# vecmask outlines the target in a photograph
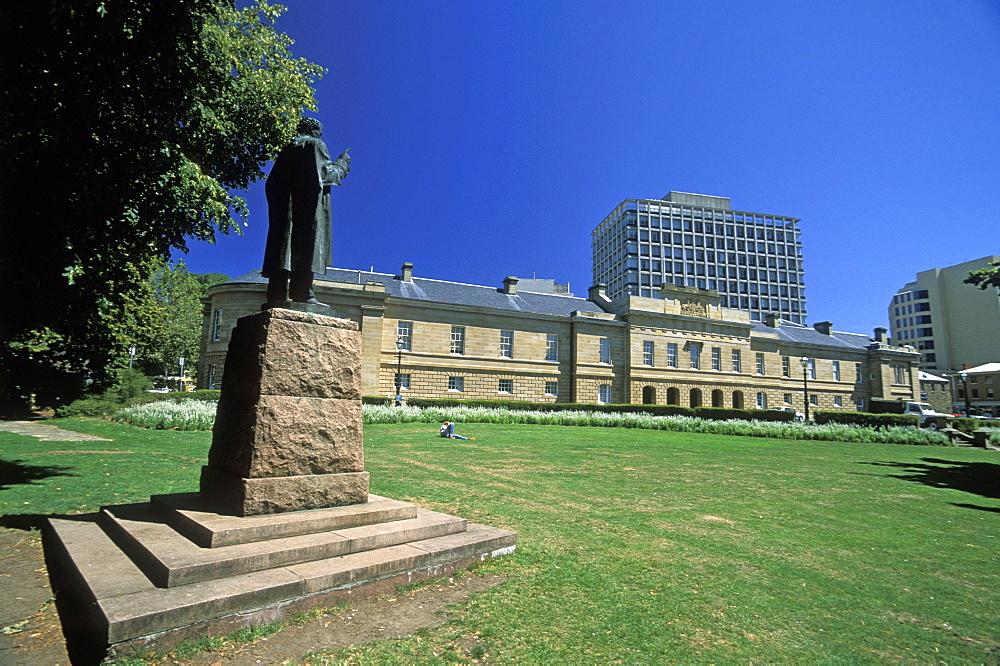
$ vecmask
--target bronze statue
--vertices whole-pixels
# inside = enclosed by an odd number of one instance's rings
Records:
[[[266,181],[265,190],[268,206],[269,226],[261,275],[269,279],[266,307],[281,307],[291,301],[323,305],[316,299],[312,288],[314,273],[325,273],[331,250],[331,227],[330,186],[339,185],[350,169],[350,158],[346,149],[335,161],[331,161],[327,147],[321,139],[322,125],[317,119],[303,117],[297,128],[298,134],[291,143],[280,152]]]

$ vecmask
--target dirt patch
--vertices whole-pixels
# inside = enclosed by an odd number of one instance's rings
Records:
[[[288,626],[277,633],[249,644],[241,644],[187,658],[183,662],[195,666],[210,666],[216,664],[231,666],[245,666],[261,664],[280,664],[314,650],[353,646],[384,639],[411,635],[421,628],[441,625],[448,620],[448,607],[463,601],[473,594],[500,584],[505,578],[493,575],[482,577],[475,574],[466,573],[461,576],[428,585],[402,594],[359,601],[347,609],[335,609],[301,626]]]
[[[443,624],[448,618],[447,610],[453,604],[462,602],[472,594],[494,587],[505,581],[503,577],[465,572],[460,575],[425,585],[417,589],[394,595],[356,601],[350,608],[334,610],[300,625],[290,624],[277,633],[253,643],[237,644],[222,649],[185,658],[183,663],[203,666],[218,664],[229,666],[268,664],[280,664],[314,650],[352,646],[387,638],[407,636],[422,628]],[[70,663],[60,622],[52,596],[44,561],[41,536],[36,532],[0,529],[0,629],[0,664],[63,665]]]
[[[3,602],[0,606],[0,664],[70,664],[57,612],[54,603],[43,556],[41,535],[37,532],[0,529],[0,598]]]

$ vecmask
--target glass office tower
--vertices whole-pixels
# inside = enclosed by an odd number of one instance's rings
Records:
[[[747,311],[753,320],[763,321],[765,315],[774,314],[785,320],[805,324],[807,317],[801,242],[797,218],[732,210],[728,198],[676,192],[671,192],[662,199],[627,199],[615,208],[592,232],[593,281],[607,285],[607,296],[614,298],[626,294],[657,298],[663,283],[717,290],[725,307]]]

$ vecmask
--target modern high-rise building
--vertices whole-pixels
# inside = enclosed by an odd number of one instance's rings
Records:
[[[722,306],[748,312],[752,320],[763,321],[765,316],[773,314],[787,321],[804,324],[807,316],[801,241],[797,218],[732,210],[729,198],[676,192],[671,192],[661,199],[627,199],[617,206],[591,233],[594,282],[606,285],[608,296],[614,298],[624,295],[658,298],[663,284],[717,290],[722,298]]]
[[[974,285],[963,283],[971,271],[987,267],[991,262],[1000,261],[1000,256],[992,255],[945,268],[931,269],[917,273],[916,280],[905,285],[894,295],[888,309],[891,337],[894,344],[911,345],[921,352],[920,369],[940,372],[959,371],[964,368],[1000,361],[1000,295],[994,287],[983,290]]]

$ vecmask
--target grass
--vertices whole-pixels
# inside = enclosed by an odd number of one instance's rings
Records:
[[[488,572],[514,576],[504,585],[477,595],[448,624],[407,637],[302,657],[311,663],[438,663],[474,660],[539,663],[791,662],[820,663],[1000,663],[1000,566],[997,562],[1000,458],[984,450],[785,440],[643,430],[460,423],[460,434],[476,436],[476,441],[442,440],[430,424],[366,425],[366,467],[372,476],[372,492],[520,532],[517,554],[481,566]],[[0,457],[16,466],[63,466],[62,475],[37,474],[28,482],[2,484],[0,508],[4,513],[68,513],[81,506],[144,500],[150,493],[193,491],[211,438],[207,433],[152,432],[95,421],[64,421],[62,426],[116,439],[101,443],[44,443],[0,432]],[[134,454],[84,453],[96,449],[138,451]]]

